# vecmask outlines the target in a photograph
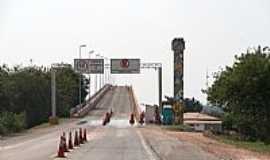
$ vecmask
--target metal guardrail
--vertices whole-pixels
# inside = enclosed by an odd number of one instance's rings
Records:
[[[130,96],[132,104],[132,109],[135,115],[137,121],[139,121],[139,119],[141,111],[138,101],[135,95],[134,90],[132,86],[131,86],[129,87],[128,88],[128,89]]]
[[[106,85],[102,88],[86,101],[83,103],[81,104],[83,105],[78,105],[70,110],[70,116],[73,117],[82,117],[86,115],[87,115],[90,110],[94,109],[97,104],[103,97],[111,87],[111,85]]]

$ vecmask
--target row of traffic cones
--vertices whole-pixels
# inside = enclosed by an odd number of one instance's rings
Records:
[[[81,143],[82,144],[85,144],[83,143],[87,142],[87,130],[85,129],[80,128],[79,131],[79,135],[77,130],[76,132],[75,130],[74,143],[73,145],[72,136],[72,132],[69,132],[69,139],[67,144],[67,142],[66,135],[64,131],[63,133],[60,137],[60,141],[59,146],[57,157],[61,158],[65,158],[65,152],[69,152],[69,150],[73,150],[75,146],[76,147],[79,147]]]
[[[145,115],[144,111],[140,113],[139,122],[142,126],[144,122]],[[135,122],[135,117],[134,113],[131,113],[129,122],[132,126]]]

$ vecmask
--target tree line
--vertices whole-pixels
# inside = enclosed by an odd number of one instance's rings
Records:
[[[51,68],[41,66],[37,66],[19,67],[21,66],[9,67],[3,64],[0,68],[0,134],[7,134],[11,132],[16,132],[26,128],[30,128],[32,127],[48,121],[48,119],[51,114]],[[62,117],[68,117],[70,109],[79,103],[78,94],[79,96],[79,74],[74,72],[70,64],[69,67],[59,68],[55,69],[56,75],[56,96],[57,116]],[[82,99],[85,99],[87,92],[89,82],[84,76],[81,81],[82,89]]]
[[[225,115],[223,118],[224,129],[234,131],[238,133],[240,139],[256,141],[257,140],[263,141],[269,144],[270,140],[269,132],[270,134],[270,62],[269,47],[260,48],[260,46],[253,49],[248,49],[246,53],[242,53],[240,56],[236,56],[232,66],[227,66],[215,74],[213,84],[206,92],[208,96],[208,100],[212,105],[221,107],[225,111]]]

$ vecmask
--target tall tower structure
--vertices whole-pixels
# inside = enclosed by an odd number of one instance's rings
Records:
[[[171,45],[174,53],[174,102],[175,100],[173,108],[174,110],[174,114],[175,124],[182,124],[183,122],[183,111],[184,103],[183,105],[184,91],[184,83],[183,79],[184,73],[184,56],[185,42],[183,38],[174,38]]]

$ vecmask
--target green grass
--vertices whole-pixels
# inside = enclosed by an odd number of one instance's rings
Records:
[[[233,145],[240,148],[244,148],[249,150],[258,152],[262,153],[266,153],[270,154],[270,145],[267,145],[262,142],[258,141],[254,142],[246,141],[235,140],[227,136],[217,136],[217,140],[218,140],[224,143]]]
[[[161,127],[163,128],[162,129],[173,131],[192,131],[192,128],[186,125],[165,125]]]

